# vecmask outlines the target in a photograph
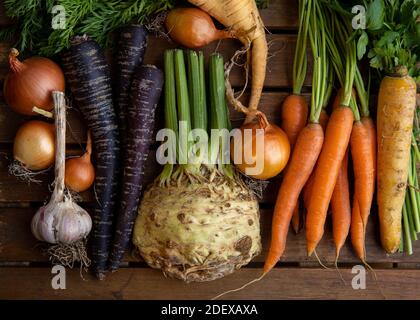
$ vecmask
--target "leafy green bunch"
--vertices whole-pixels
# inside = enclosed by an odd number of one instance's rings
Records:
[[[0,30],[0,41],[14,41],[17,49],[27,55],[32,54],[38,54],[44,56],[52,56],[69,47],[71,38],[76,35],[86,34],[98,42],[101,46],[106,47],[110,44],[109,35],[118,28],[129,23],[144,23],[153,18],[158,14],[167,11],[177,4],[183,4],[187,1],[176,0],[59,0],[3,0],[7,15],[17,22],[11,26]],[[65,29],[52,29],[53,9],[55,5],[61,5],[65,11]],[[257,6],[262,7],[267,6],[268,0],[257,0]]]
[[[362,5],[365,9],[365,29],[358,29],[354,30],[352,37],[357,39],[357,55],[359,60],[367,54],[370,61],[370,66],[376,69],[380,72],[391,73],[397,68],[404,65],[409,70],[409,74],[418,82],[420,81],[420,70],[418,61],[420,54],[420,0],[359,0],[352,1],[326,0],[322,0],[335,10],[347,18],[349,22],[356,17],[352,10],[355,5]]]
[[[420,0],[363,0],[366,10],[366,30],[360,30],[356,33],[358,37],[357,44],[358,58],[361,59],[365,53],[368,46],[369,48],[367,56],[370,60],[371,67],[391,74],[398,67],[403,66],[407,67],[410,75],[414,78],[416,82],[420,82],[420,67],[418,63],[420,55]]]
[[[80,34],[87,34],[103,46],[107,45],[109,33],[121,26],[132,22],[141,23],[150,16],[170,9],[174,4],[175,0],[127,0],[123,1],[115,0],[62,0],[58,1],[50,0],[5,0],[4,5],[6,9],[6,14],[17,21],[14,25],[0,31],[0,40],[17,40],[16,46],[21,52],[38,54],[46,56],[51,56],[68,47],[72,36]],[[65,28],[54,30],[51,25],[53,16],[52,12],[54,5],[61,5],[65,10]]]

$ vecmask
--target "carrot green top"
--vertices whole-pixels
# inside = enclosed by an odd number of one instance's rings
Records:
[[[293,67],[293,94],[300,95],[302,87],[306,76],[307,64],[306,48],[307,44],[307,37],[309,24],[310,12],[309,8],[312,0],[299,0],[299,28],[296,45]]]
[[[320,114],[326,103],[325,98],[327,96],[331,93],[331,86],[329,80],[331,79],[329,70],[331,67],[329,64],[327,57],[327,43],[325,25],[321,12],[322,10],[318,1],[309,2],[311,14],[309,25],[309,38],[314,60],[312,80],[311,111],[310,109],[310,122],[314,123],[318,123]]]
[[[320,15],[321,18],[327,26],[324,28],[326,35],[328,54],[337,77],[343,90],[343,95],[340,104],[344,106],[349,106],[352,110],[357,121],[360,117],[355,98],[352,93],[357,71],[356,44],[351,35],[347,21],[343,20],[343,17],[339,16],[338,12],[323,5]],[[337,45],[342,49],[343,50],[338,49]]]

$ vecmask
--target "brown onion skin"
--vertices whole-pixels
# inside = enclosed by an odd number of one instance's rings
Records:
[[[258,121],[255,121],[242,125],[240,129],[243,138],[245,129],[252,129],[252,141],[242,145],[243,150],[252,150],[252,164],[245,164],[244,155],[242,154],[241,163],[234,163],[237,169],[255,179],[264,180],[272,178],[276,176],[285,168],[290,156],[290,144],[286,134],[282,129],[275,125],[268,122],[264,114],[258,111],[257,114]],[[257,160],[261,155],[256,152],[256,129],[264,129],[264,166],[261,174],[251,175],[246,172],[246,168],[253,168]],[[234,162],[234,138],[231,143],[231,157]]]
[[[54,163],[55,157],[55,138],[54,125],[43,121],[31,120],[22,125],[18,130],[15,137],[13,151],[14,158],[22,164],[26,168],[30,170],[36,171],[45,169],[49,167]]]
[[[81,192],[85,191],[90,188],[94,181],[95,177],[95,171],[93,166],[88,157],[87,159],[84,155],[80,157],[71,158],[67,159],[65,163],[65,185],[70,189],[76,192]]]
[[[172,40],[188,48],[193,49],[204,46],[216,40],[227,38],[232,38],[232,36],[229,32],[222,30],[218,30],[215,26],[213,21],[209,14],[202,10],[197,8],[175,8],[168,13],[165,20],[165,26]]]
[[[88,130],[87,140],[86,151],[82,156],[67,159],[65,163],[65,183],[66,187],[76,192],[81,192],[85,191],[90,188],[94,181],[95,177],[95,170],[93,164],[91,163],[92,143],[91,134]]]
[[[52,91],[56,90],[61,91],[65,91],[65,80],[63,72],[57,64],[48,58],[40,57],[35,57],[29,58],[21,62],[17,58],[18,52],[12,50],[9,57],[10,70],[5,79],[4,86],[4,97],[7,104],[13,111],[26,115],[37,115],[32,110],[33,106],[49,111],[53,109]]]

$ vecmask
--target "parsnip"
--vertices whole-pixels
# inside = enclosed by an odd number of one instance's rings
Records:
[[[412,135],[412,130],[414,113],[416,102],[416,85],[414,81],[407,73],[407,69],[403,67],[399,74],[384,77],[381,82],[378,100],[377,121],[378,163],[377,169],[378,185],[377,199],[379,208],[380,228],[382,247],[389,253],[394,253],[399,248],[401,237],[401,229],[402,209],[405,196],[410,156],[410,146]]]
[[[251,66],[252,70],[251,93],[248,105],[248,110],[234,97],[233,92],[228,81],[226,94],[230,104],[231,104],[237,109],[248,113],[248,123],[254,116],[254,112],[257,110],[264,83],[266,71],[267,55],[268,49],[265,34],[264,26],[258,11],[255,0],[189,0],[189,2],[205,11],[226,27],[243,43],[245,47],[250,47],[251,51]]]

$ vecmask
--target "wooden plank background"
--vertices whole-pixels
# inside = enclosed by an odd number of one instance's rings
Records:
[[[29,119],[12,112],[5,105],[0,92],[0,299],[76,299],[208,299],[223,291],[237,287],[258,276],[268,249],[273,205],[280,179],[273,179],[264,192],[261,202],[261,221],[263,252],[246,267],[223,279],[207,283],[184,284],[180,281],[166,278],[158,271],[150,269],[132,251],[127,253],[122,268],[102,281],[98,281],[88,274],[84,274],[84,280],[80,276],[80,270],[68,270],[67,290],[52,290],[51,285],[51,267],[47,259],[42,253],[42,247],[30,233],[30,221],[37,208],[50,197],[49,186],[53,178],[52,172],[41,176],[42,184],[29,184],[9,175],[8,166],[12,157],[12,144],[15,133],[20,124]],[[377,217],[374,209],[368,225],[367,242],[368,262],[373,266],[378,278],[377,282],[368,274],[366,290],[353,290],[350,284],[352,278],[351,267],[360,263],[354,254],[348,240],[342,251],[339,262],[340,271],[345,280],[344,284],[334,268],[334,249],[329,222],[326,227],[326,233],[318,249],[319,256],[331,269],[323,269],[315,259],[306,257],[305,237],[304,232],[297,235],[290,232],[286,252],[280,264],[264,279],[243,291],[225,297],[235,299],[365,299],[369,298],[410,299],[420,298],[420,242],[415,243],[413,255],[400,254],[386,255],[380,247]],[[271,0],[270,8],[261,11],[262,17],[269,33],[267,37],[270,45],[270,54],[264,91],[260,107],[274,123],[279,124],[279,115],[282,102],[291,90],[291,73],[297,28],[297,6],[294,0]],[[67,133],[68,154],[76,154],[81,152],[86,133],[82,118],[76,107],[69,111],[69,125]],[[166,40],[150,36],[145,63],[162,65],[162,54],[165,49],[176,45]],[[239,46],[235,40],[227,40],[206,46],[203,51],[208,54],[217,50],[228,59]],[[151,182],[161,170],[155,161],[156,144],[150,151],[147,169],[147,181]],[[7,53],[11,44],[0,43],[0,87],[7,72]],[[240,89],[244,83],[243,72],[238,68],[233,71],[231,78],[234,87]],[[231,109],[231,118],[234,126],[240,126],[244,116]],[[88,209],[93,198],[91,191],[82,194],[82,205]],[[5,16],[0,4],[0,27],[13,23]],[[311,79],[309,71],[304,88],[305,96],[309,98]],[[157,117],[157,129],[162,123],[162,117]]]

